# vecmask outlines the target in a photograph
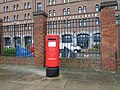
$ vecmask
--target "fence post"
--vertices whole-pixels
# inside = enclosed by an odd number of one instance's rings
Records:
[[[102,62],[102,69],[105,70],[113,70],[113,71],[117,70],[117,62],[116,64],[117,58],[117,34],[116,21],[115,14],[115,10],[114,10],[111,8],[105,7],[101,9],[101,16],[100,14],[101,18],[101,37],[102,35],[101,40],[101,46]]]
[[[47,23],[46,25],[47,19],[47,14],[45,12],[41,11],[39,12],[35,12],[33,13],[34,19],[34,52],[35,58],[34,65],[39,66],[44,66],[45,64],[45,37],[47,33]]]
[[[1,34],[3,34],[2,30],[3,32],[2,28],[3,29],[2,25],[3,27],[3,21],[4,20],[0,19],[0,56],[2,53],[2,45],[3,47],[2,42],[3,35]]]

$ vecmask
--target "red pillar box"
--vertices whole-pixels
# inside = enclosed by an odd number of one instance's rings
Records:
[[[46,76],[49,77],[55,77],[59,75],[59,67],[60,63],[59,58],[59,36],[58,35],[50,34],[51,35],[47,35],[46,38]]]

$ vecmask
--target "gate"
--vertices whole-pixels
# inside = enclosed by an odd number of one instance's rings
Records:
[[[34,27],[33,23],[22,24],[18,24],[14,23],[13,25],[4,25],[3,28],[3,41],[2,39],[3,43],[3,47],[2,54],[4,56],[11,56],[26,57],[31,57],[35,56],[30,52],[30,47],[33,42],[33,27]]]
[[[87,18],[85,19],[78,19],[66,20],[52,21],[48,21],[47,24],[47,34],[56,34],[60,36],[60,57],[63,58],[72,58],[89,57],[96,58],[97,56],[97,58],[101,57],[101,46],[100,48],[101,42],[101,38],[100,23],[99,18]]]

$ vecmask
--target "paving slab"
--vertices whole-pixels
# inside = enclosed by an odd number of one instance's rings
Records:
[[[72,90],[70,89],[63,89],[65,88],[61,89],[63,88],[51,87],[45,87],[44,90]]]
[[[30,66],[6,65],[0,65],[0,90],[120,90],[120,73],[100,72],[91,71],[87,70],[88,71],[76,69],[68,69],[66,68],[60,69],[60,73],[59,77],[51,78],[46,77],[45,74],[45,68],[36,67]],[[63,73],[62,71],[63,69]]]

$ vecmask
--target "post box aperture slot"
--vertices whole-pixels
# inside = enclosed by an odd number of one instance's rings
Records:
[[[47,39],[50,40],[55,40],[56,42],[56,39],[52,38]]]

